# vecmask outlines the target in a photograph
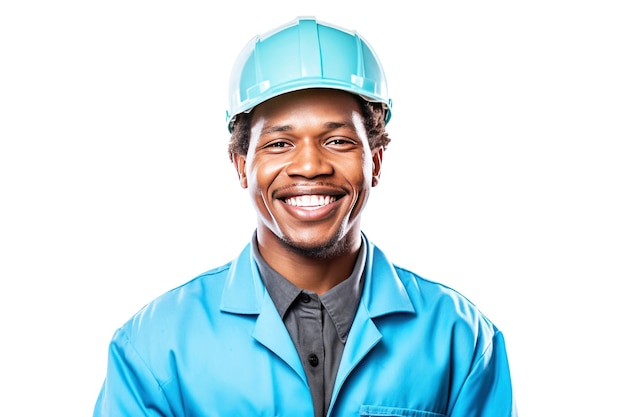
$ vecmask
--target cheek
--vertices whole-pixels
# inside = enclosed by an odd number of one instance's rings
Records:
[[[254,165],[250,167],[248,174],[248,188],[247,190],[252,201],[258,213],[265,217],[268,212],[268,185],[266,177],[260,167]]]
[[[370,158],[365,157],[360,160],[355,160],[354,163],[345,167],[349,170],[349,174],[353,183],[361,188],[369,186],[371,182],[373,174],[373,164]]]
[[[266,161],[258,160],[250,164],[249,165],[249,169],[248,178],[249,188],[254,188],[253,192],[264,194],[268,192],[268,189],[274,182],[279,175],[281,170],[279,165],[274,163],[267,163]]]

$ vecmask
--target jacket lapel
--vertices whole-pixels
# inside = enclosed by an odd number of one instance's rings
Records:
[[[378,248],[369,242],[366,237],[365,241],[368,249],[365,273],[365,281],[361,300],[347,340],[334,387],[331,408],[343,384],[350,373],[383,338],[373,319],[386,315],[396,313],[415,313],[415,309],[408,294],[404,284],[397,274],[395,268]]]
[[[244,315],[258,315],[257,320],[251,336],[261,344],[279,357],[295,371],[306,384],[306,376],[293,342],[269,294],[265,288],[252,254],[249,243],[231,266],[226,284],[222,295],[221,310],[230,313]]]

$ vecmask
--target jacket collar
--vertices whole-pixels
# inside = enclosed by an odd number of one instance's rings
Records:
[[[260,314],[263,300],[266,290],[264,286],[257,266],[253,259],[250,242],[235,260],[231,264],[226,282],[224,288],[220,308],[223,311],[236,314]]]
[[[366,275],[361,302],[369,313],[371,318],[379,317],[388,314],[401,312],[410,313],[415,313],[415,309],[410,299],[404,284],[398,275],[394,266],[380,250],[364,236],[364,241],[368,249],[365,271]],[[260,314],[264,304],[264,299],[268,296],[252,254],[250,242],[231,265],[229,273],[224,289],[220,308],[224,311],[236,314]]]
[[[366,239],[368,247],[368,254],[366,268],[366,278],[362,302],[366,307],[369,312],[371,319],[393,313],[416,313],[415,308],[409,296],[406,286],[397,273],[396,267],[392,263],[378,247]]]

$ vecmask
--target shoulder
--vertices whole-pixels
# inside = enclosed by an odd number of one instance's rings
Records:
[[[220,302],[224,287],[233,263],[229,263],[205,272],[179,286],[164,293],[147,304],[122,325],[114,334],[109,347],[127,366],[147,368],[160,382],[169,380],[175,372],[170,357],[189,358],[200,356],[208,347],[220,344],[220,332],[215,329],[226,327],[221,318]]]
[[[144,306],[123,325],[121,330],[125,333],[130,340],[136,340],[140,334],[142,338],[151,333],[158,333],[167,328],[180,328],[182,323],[191,324],[199,311],[205,314],[219,310],[220,299],[224,285],[233,262],[230,262],[202,273],[181,285],[162,294]]]
[[[479,308],[463,294],[447,285],[423,277],[410,270],[394,265],[396,273],[405,286],[414,304],[418,317],[440,325],[451,330],[451,333],[459,337],[467,337],[473,339],[478,344],[486,347],[499,332],[498,328],[494,324]]]
[[[441,282],[424,277],[409,269],[394,264],[394,268],[398,276],[408,289],[412,289],[418,293],[414,294],[421,297],[423,302],[439,302],[450,303],[456,309],[460,307],[464,310],[466,309],[475,310],[477,309],[476,305],[467,298],[466,296],[455,289]]]
[[[394,263],[378,246],[370,242],[369,257],[371,263],[368,268],[372,283],[372,297],[376,297],[384,288],[392,283],[393,291],[388,289],[384,292],[388,294],[394,294],[395,288],[401,287],[405,290],[418,314],[434,310],[438,313],[451,318],[472,316],[477,317],[483,316],[476,306],[465,295],[441,282],[426,278],[411,270]]]

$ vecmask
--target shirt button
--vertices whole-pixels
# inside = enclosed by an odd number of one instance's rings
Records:
[[[302,293],[300,296],[300,300],[304,303],[308,303],[312,300],[311,299],[310,295],[306,294],[307,293]]]
[[[311,366],[316,367],[319,365],[319,360],[318,356],[314,354],[310,354],[308,358],[308,361]]]

